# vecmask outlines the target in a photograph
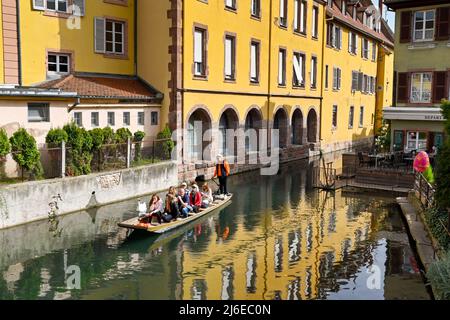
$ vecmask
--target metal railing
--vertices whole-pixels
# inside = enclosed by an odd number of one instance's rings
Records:
[[[435,198],[435,189],[426,179],[423,175],[422,173],[417,173],[416,176],[414,186],[414,190],[418,196],[420,201],[424,207],[425,208],[430,208],[434,206]]]

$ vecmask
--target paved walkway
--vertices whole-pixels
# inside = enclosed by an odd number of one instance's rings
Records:
[[[408,224],[409,232],[414,240],[416,244],[417,252],[421,261],[425,268],[425,271],[428,271],[430,264],[436,260],[436,255],[433,247],[432,242],[429,237],[427,230],[421,218],[414,207],[410,203],[407,198],[400,197],[396,199],[401,208],[404,215]]]

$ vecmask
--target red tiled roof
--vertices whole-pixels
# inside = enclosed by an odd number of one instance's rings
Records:
[[[392,47],[395,45],[382,33],[377,32],[365,25],[359,20],[354,20],[351,16],[345,15],[336,7],[331,8],[327,6],[327,13],[332,16],[337,20],[356,30],[357,30],[373,38],[383,42],[385,44]]]
[[[71,74],[62,78],[41,83],[38,87],[52,89],[58,89],[69,92],[76,92],[79,97],[85,98],[126,99],[147,100],[161,97],[157,96],[157,92],[137,78],[129,77],[112,76],[84,75]]]

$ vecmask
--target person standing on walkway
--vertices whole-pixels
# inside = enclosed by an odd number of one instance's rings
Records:
[[[219,154],[217,157],[217,163],[215,168],[214,177],[218,177],[220,186],[219,185],[219,190],[220,194],[228,195],[227,184],[227,178],[230,174],[230,168],[228,162],[224,159],[222,155]]]

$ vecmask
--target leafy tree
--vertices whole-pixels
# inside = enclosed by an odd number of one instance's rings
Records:
[[[113,129],[109,127],[105,127],[104,129],[103,127],[103,136],[104,144],[111,144],[115,143],[116,139],[116,135]]]
[[[0,160],[5,157],[6,157],[6,155],[10,153],[11,149],[11,146],[6,132],[4,129],[0,129]]]
[[[171,157],[172,150],[174,149],[175,145],[174,141],[172,139],[172,133],[169,127],[166,124],[166,127],[157,135],[157,139],[162,140],[166,140],[162,142],[162,147],[163,155],[164,159],[170,159]]]
[[[135,146],[135,161],[138,161],[142,159],[142,142],[145,136],[145,132],[141,131],[138,131],[134,133],[134,142],[136,143]]]
[[[443,210],[450,208],[450,164],[450,140],[447,138],[444,143],[438,152],[437,156],[436,179],[436,202],[438,207]],[[445,128],[447,136],[448,137],[450,134],[450,102],[446,101],[441,106],[443,115],[446,120],[445,124]]]
[[[66,131],[60,128],[55,128],[57,129],[51,129],[48,133],[46,137],[46,143],[50,144],[59,145],[64,141],[65,142],[69,141],[68,140],[68,135]]]
[[[36,178],[42,177],[43,173],[42,166],[40,160],[40,153],[37,147],[34,137],[29,134],[24,128],[21,128],[17,131],[16,131],[10,139],[11,149],[13,153],[13,158],[17,163],[20,167],[22,171],[22,180],[25,171],[27,171]]]

